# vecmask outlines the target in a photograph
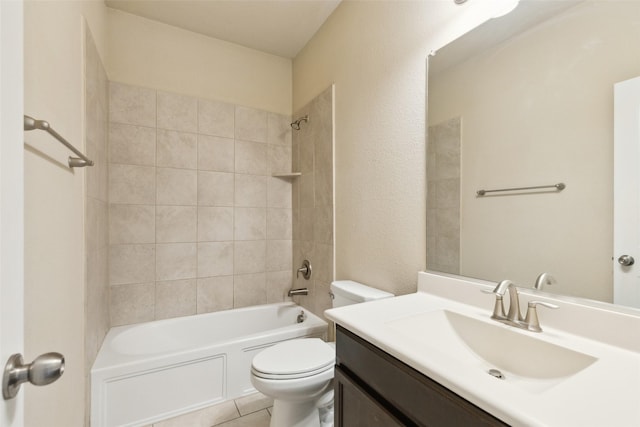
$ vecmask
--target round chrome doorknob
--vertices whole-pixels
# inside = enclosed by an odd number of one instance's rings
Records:
[[[623,266],[629,266],[633,265],[635,261],[633,257],[629,255],[623,255],[618,258],[618,263],[622,265]]]
[[[63,354],[52,352],[38,356],[31,364],[25,364],[22,355],[18,353],[11,356],[6,364],[2,382],[3,399],[8,400],[14,398],[20,389],[22,383],[28,382],[40,386],[49,384],[57,380],[64,373],[65,361]]]

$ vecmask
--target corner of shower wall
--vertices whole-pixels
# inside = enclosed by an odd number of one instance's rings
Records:
[[[293,217],[293,266],[295,270],[302,265],[303,260],[308,259],[313,267],[311,279],[306,281],[302,276],[293,278],[293,288],[309,287],[309,296],[294,296],[294,301],[322,318],[325,309],[331,308],[330,285],[335,276],[334,217],[334,86],[332,85],[294,114],[295,118],[309,115],[308,123],[301,123],[300,130],[293,131],[292,170],[302,173],[293,183],[292,193]]]
[[[108,196],[107,158],[108,84],[106,72],[88,25],[85,21],[83,25],[84,93],[84,124],[85,146],[87,156],[94,161],[94,166],[85,168],[84,209],[85,269],[85,330],[84,334],[85,346],[85,424],[89,426],[90,404],[90,371],[104,338],[110,328],[108,273]]]

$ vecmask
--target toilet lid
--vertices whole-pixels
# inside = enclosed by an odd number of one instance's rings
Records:
[[[255,356],[252,363],[252,370],[255,375],[266,378],[295,378],[308,376],[332,368],[335,362],[335,349],[320,339],[316,338],[307,338],[303,339],[296,339],[283,342],[264,350]]]

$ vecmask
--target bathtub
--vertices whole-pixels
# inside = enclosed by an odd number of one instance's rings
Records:
[[[237,309],[112,328],[106,336],[91,371],[91,426],[96,427],[127,426],[142,426],[254,392],[250,379],[251,358],[263,349],[281,341],[303,337],[326,337],[327,322],[306,311],[303,323],[296,323],[302,308],[292,303],[279,303]]]

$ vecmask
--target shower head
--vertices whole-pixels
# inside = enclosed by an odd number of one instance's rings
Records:
[[[290,124],[293,129],[296,130],[300,130],[300,126],[301,122],[308,122],[309,117],[310,116],[306,115],[305,116],[298,119]]]

